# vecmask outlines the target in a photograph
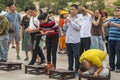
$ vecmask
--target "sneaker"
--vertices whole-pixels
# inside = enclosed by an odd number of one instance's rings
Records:
[[[25,58],[24,61],[30,60],[29,59],[29,58]]]
[[[78,74],[80,73],[76,72],[74,73],[75,77],[78,77],[80,75]]]
[[[20,56],[18,54],[16,58],[17,60],[21,60]]]
[[[109,73],[107,77],[108,77],[109,80],[111,79],[111,72],[109,68]]]
[[[12,46],[12,48],[15,48],[15,46]]]
[[[40,65],[46,62],[44,61],[46,60],[43,60],[39,63],[37,64]]]
[[[7,62],[7,60],[5,60],[1,59],[0,62]]]
[[[115,69],[111,68],[110,67],[110,71],[115,71]]]
[[[120,73],[120,69],[116,69],[115,71],[116,73]]]

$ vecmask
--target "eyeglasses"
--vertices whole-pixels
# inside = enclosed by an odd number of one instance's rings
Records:
[[[119,12],[120,10],[115,10],[113,11]]]

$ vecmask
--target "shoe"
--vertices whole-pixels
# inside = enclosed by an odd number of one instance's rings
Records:
[[[120,69],[116,69],[115,71],[116,73],[120,73]]]
[[[78,74],[80,73],[76,72],[74,73],[75,77],[78,77],[80,75]]]
[[[0,62],[7,62],[7,60],[5,60],[1,59]]]
[[[15,46],[12,46],[12,48],[15,48]]]
[[[111,79],[111,72],[109,68],[109,73],[107,77],[108,77],[109,80]]]
[[[44,61],[46,60],[43,60],[39,63],[37,64],[40,65],[46,62]]]
[[[21,60],[20,56],[18,54],[16,58],[17,60]]]
[[[25,58],[24,61],[30,60],[29,59],[29,58]]]
[[[110,71],[115,71],[115,69],[114,68],[110,68]]]
[[[34,65],[34,63],[30,63],[27,65]]]

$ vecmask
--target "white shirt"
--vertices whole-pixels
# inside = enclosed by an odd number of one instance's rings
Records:
[[[81,25],[78,15],[74,18],[70,16],[68,17],[71,21],[71,23],[64,24],[63,29],[65,32],[66,30],[66,43],[79,43],[80,41],[80,33]]]
[[[80,34],[81,38],[91,37],[91,33],[92,21],[92,16],[89,14],[88,14],[84,16],[81,14],[79,14],[80,21],[81,25],[81,29]]]
[[[32,16],[30,17],[30,22],[29,22],[29,29],[33,29],[36,28],[36,26],[39,27],[39,24],[40,24],[39,20],[38,20],[38,15],[35,17]],[[36,24],[34,25],[34,24]],[[35,25],[37,25],[35,26]]]

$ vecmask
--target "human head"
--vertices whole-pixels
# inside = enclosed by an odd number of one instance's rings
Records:
[[[30,7],[26,7],[24,10],[26,14],[30,15],[29,10],[28,12],[29,8]]]
[[[43,13],[38,16],[38,21],[39,19],[40,23],[46,23],[48,19],[48,14],[47,13]]]
[[[81,10],[80,8],[80,12],[81,12],[83,16],[87,15],[87,11],[84,9],[87,9],[87,6],[83,6]]]
[[[31,17],[32,16],[34,17],[37,16],[37,10],[35,6],[30,6],[28,9],[28,11]]]
[[[108,19],[108,14],[104,9],[102,12],[103,18],[102,16],[102,20],[106,20],[107,17]]]
[[[99,11],[98,9],[94,11],[95,15],[95,17],[99,17],[100,13],[102,17],[102,13],[100,9]]]
[[[10,12],[14,12],[16,9],[16,8],[14,4],[15,3],[8,3],[7,7],[8,7]]]
[[[120,6],[119,6],[115,8],[114,12],[114,16],[120,18]]]
[[[39,9],[39,13],[42,14],[43,13],[42,9]]]
[[[71,16],[76,16],[78,13],[78,5],[74,4],[72,6],[71,4],[70,11]]]
[[[53,16],[54,14],[54,12],[53,11],[49,11],[49,16]]]
[[[86,59],[84,59],[82,63],[80,65],[80,71],[83,72],[88,71],[90,69],[91,65],[91,63]]]

